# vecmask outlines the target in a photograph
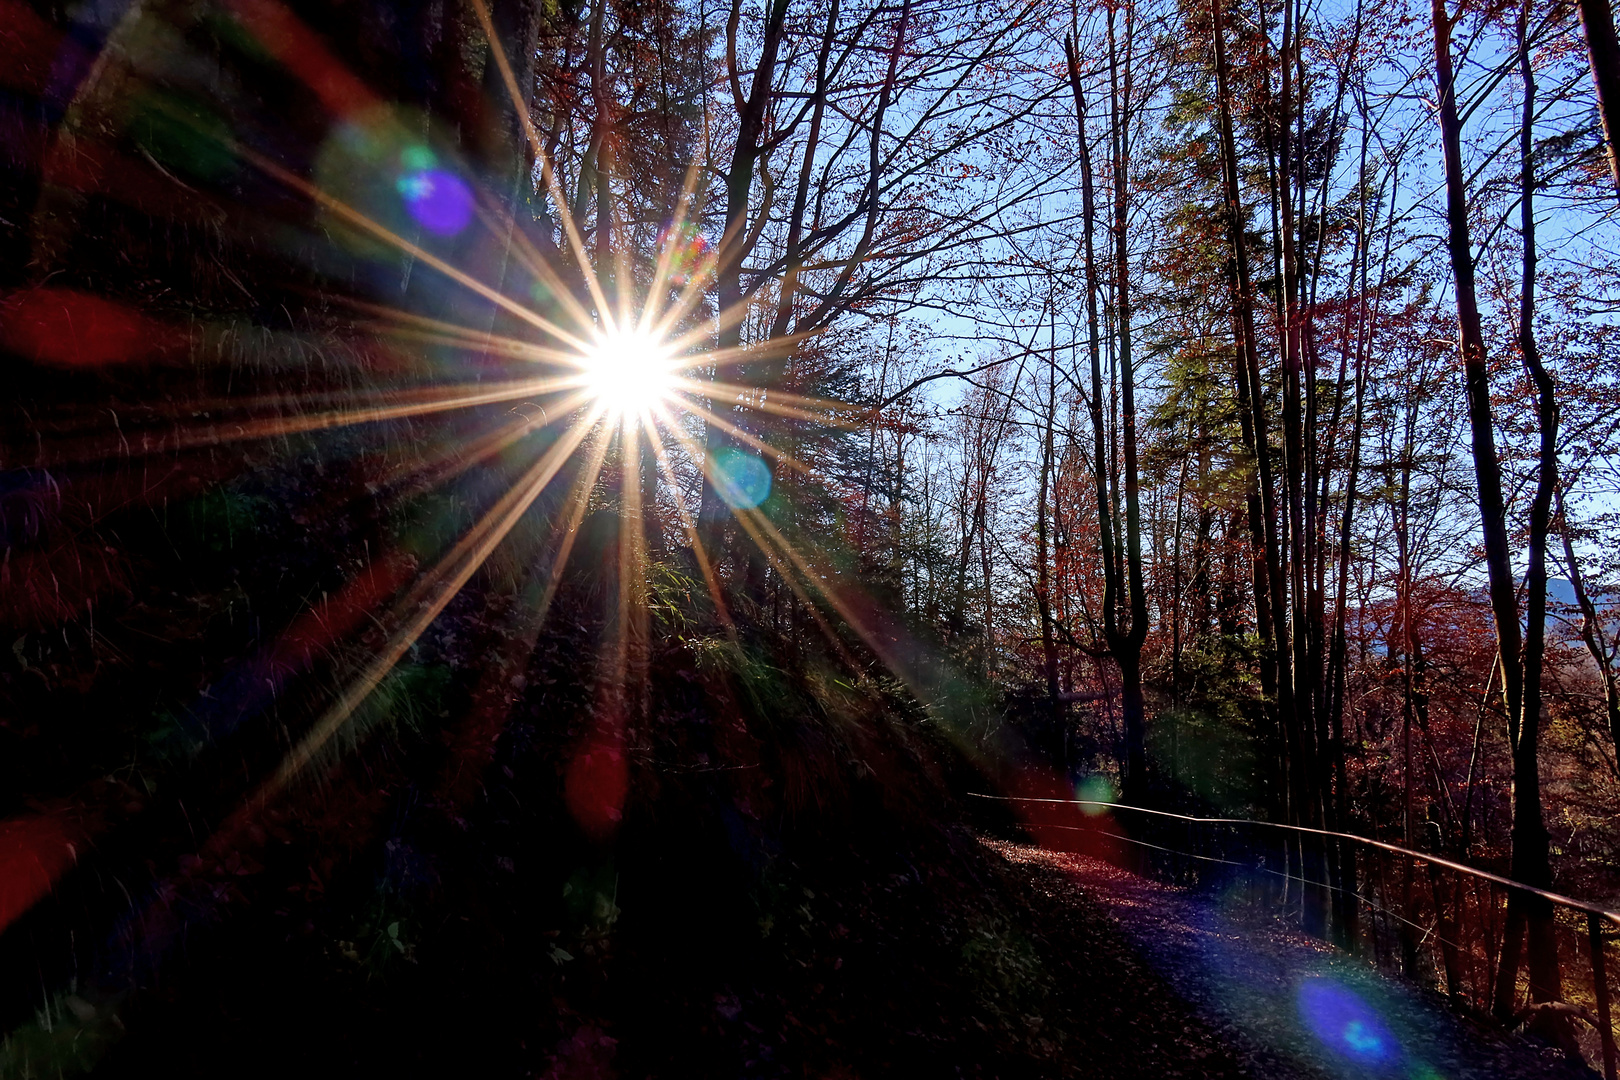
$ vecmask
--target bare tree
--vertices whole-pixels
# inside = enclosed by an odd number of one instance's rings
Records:
[[[1432,8],[1440,131],[1444,162],[1449,255],[1458,314],[1458,331],[1489,590],[1497,638],[1514,768],[1513,789],[1512,868],[1515,879],[1540,888],[1550,887],[1549,839],[1543,817],[1539,768],[1541,630],[1534,631],[1532,656],[1521,631],[1491,407],[1488,363],[1477,298],[1474,258],[1469,232],[1467,178],[1461,155],[1462,125],[1458,110],[1451,37],[1457,21],[1443,0],[1433,0]],[[1539,897],[1516,891],[1510,893],[1508,923],[1499,965],[1495,1007],[1499,1016],[1511,1015],[1522,937],[1528,924],[1531,994],[1535,1002],[1558,1000],[1561,990],[1551,905]],[[1534,275],[1533,208],[1526,199],[1526,284]],[[1550,388],[1540,386],[1544,447],[1552,402]],[[1521,313],[1521,348],[1533,307],[1533,294],[1527,293]],[[1536,500],[1542,504],[1541,487],[1556,479],[1544,461]],[[1542,564],[1539,602],[1532,591],[1531,604],[1545,609],[1545,570]],[[1527,77],[1525,111],[1533,118],[1533,81]],[[1524,169],[1530,170],[1530,151],[1522,147]],[[1537,689],[1526,694],[1529,677],[1537,679]],[[1540,540],[1545,545],[1545,509]],[[1532,363],[1533,338],[1525,360]]]

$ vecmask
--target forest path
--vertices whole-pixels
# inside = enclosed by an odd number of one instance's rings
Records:
[[[1092,984],[1084,989],[1097,1024],[1128,1050],[1113,1071],[1105,1066],[1095,1076],[1143,1074],[1190,1077],[1320,1078],[1389,1077],[1404,1080],[1472,1080],[1476,1078],[1589,1078],[1594,1075],[1549,1050],[1461,1018],[1422,994],[1297,931],[1226,910],[1217,900],[1155,882],[1093,858],[989,839],[981,841],[1027,881],[1039,933],[1052,953],[1044,962]]]

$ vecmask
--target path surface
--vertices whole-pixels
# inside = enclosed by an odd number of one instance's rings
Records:
[[[1151,881],[1092,858],[988,839],[982,842],[1028,880],[1033,906],[1048,925],[1041,934],[1049,948],[1100,920],[1114,928],[1130,954],[1119,962],[1142,970],[1110,973],[1139,982],[1164,997],[1161,1006],[1142,1018],[1140,1001],[1126,1010],[1115,1008],[1119,1038],[1162,1060],[1165,1076],[1299,1078],[1399,1077],[1403,1080],[1469,1080],[1491,1078],[1561,1080],[1594,1076],[1551,1050],[1468,1021],[1411,988],[1371,971],[1366,965],[1280,925],[1232,914],[1218,901]],[[1173,1046],[1160,1046],[1168,1030]]]

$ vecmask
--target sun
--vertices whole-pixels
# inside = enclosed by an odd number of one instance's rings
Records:
[[[676,364],[670,347],[650,334],[632,330],[604,332],[583,358],[584,387],[611,417],[639,416],[667,397],[673,389],[676,377]]]

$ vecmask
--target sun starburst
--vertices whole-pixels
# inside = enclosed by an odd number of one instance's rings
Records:
[[[555,239],[540,245],[502,199],[479,188],[451,149],[435,146],[420,126],[378,100],[317,46],[292,14],[271,3],[244,8],[248,30],[275,42],[304,41],[298,73],[322,92],[336,85],[348,87],[333,103],[333,132],[308,174],[225,130],[207,134],[219,151],[311,205],[328,234],[367,259],[390,249],[453,286],[473,305],[392,303],[336,292],[327,297],[357,313],[349,326],[405,353],[456,357],[455,370],[477,365],[474,377],[316,392],[295,390],[197,403],[133,449],[125,431],[77,435],[57,451],[76,460],[210,449],[222,444],[461,413],[472,414],[391,466],[374,489],[402,499],[447,486],[472,469],[512,469],[507,486],[392,599],[380,596],[373,622],[385,635],[246,802],[244,814],[276,795],[314,762],[342,753],[351,718],[521,520],[541,518],[534,559],[536,621],[545,618],[599,491],[617,485],[619,596],[603,642],[605,682],[622,706],[645,678],[648,537],[678,526],[707,589],[714,619],[734,631],[722,566],[731,544],[712,523],[734,515],[737,544],[754,544],[837,649],[843,646],[816,606],[819,568],[767,519],[765,508],[786,471],[808,478],[812,470],[769,437],[768,416],[797,425],[855,426],[865,414],[845,403],[804,396],[758,374],[807,340],[801,333],[721,347],[725,329],[745,322],[757,299],[710,307],[725,243],[705,240],[697,195],[703,172],[694,158],[652,252],[634,252],[630,241],[589,252],[546,143],[534,125],[518,78],[495,32],[487,0],[469,0],[536,165],[538,191],[557,211]],[[627,724],[627,709],[603,707],[613,726]],[[72,295],[46,297],[72,315]],[[554,482],[567,487],[542,501]]]
[[[633,329],[604,331],[582,359],[584,388],[602,407],[609,420],[621,421],[627,417],[639,417],[668,397],[675,387],[678,361],[671,346],[650,333]]]

